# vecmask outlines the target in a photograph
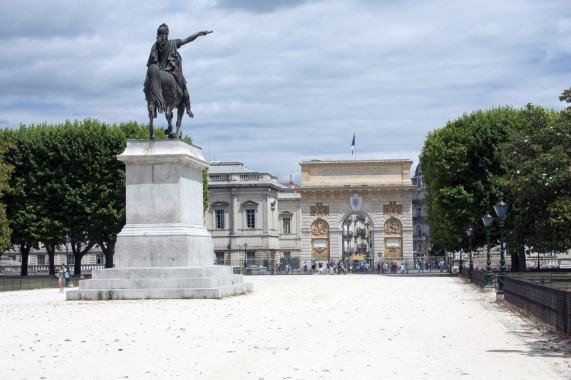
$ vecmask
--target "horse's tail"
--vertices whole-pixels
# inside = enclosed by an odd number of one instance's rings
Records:
[[[160,72],[156,64],[153,64],[148,67],[148,89],[159,112],[161,113],[165,111],[165,101],[162,94],[161,81],[160,76]]]

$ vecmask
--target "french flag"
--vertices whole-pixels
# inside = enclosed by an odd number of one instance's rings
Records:
[[[354,154],[355,142],[355,134],[354,134],[351,146],[352,151],[352,155]]]

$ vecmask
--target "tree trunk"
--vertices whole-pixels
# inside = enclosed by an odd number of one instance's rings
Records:
[[[76,242],[71,244],[73,253],[75,259],[74,270],[74,276],[80,276],[81,274],[81,261],[83,257],[95,244],[96,243],[90,243],[84,247],[83,251],[82,249],[81,251],[81,242]]]
[[[511,253],[513,254],[510,254],[511,258],[511,272],[519,272],[519,265],[520,265],[519,261],[519,257],[517,253],[515,254]]]
[[[74,252],[75,263],[74,264],[74,276],[80,276],[81,274],[81,261],[84,255],[84,253],[82,252]]]
[[[105,256],[105,268],[113,268],[114,266],[113,260],[114,256],[114,252],[115,244],[114,242],[109,242],[106,244],[103,242],[99,242],[99,246],[100,246]]]
[[[28,276],[28,264],[29,254],[31,247],[29,246],[25,243],[21,243],[20,246],[21,257],[22,259],[20,276]]]
[[[45,247],[48,254],[49,262],[49,275],[51,276],[55,275],[55,261],[54,263],[55,255],[55,245],[53,244],[47,244]]]
[[[526,262],[525,247],[522,247],[520,252],[518,253],[519,259],[519,271],[522,272],[526,272],[527,270]]]

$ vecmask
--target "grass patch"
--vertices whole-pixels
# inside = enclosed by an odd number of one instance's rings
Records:
[[[55,276],[53,277],[20,277],[4,278],[0,277],[0,291],[6,291],[27,290],[47,288],[59,288],[58,280]]]

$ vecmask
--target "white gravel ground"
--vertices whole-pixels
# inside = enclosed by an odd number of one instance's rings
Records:
[[[484,293],[456,278],[442,277],[391,277],[375,275],[323,276],[253,276],[245,279],[254,283],[254,293],[218,300],[65,301],[65,296],[56,289],[48,289],[0,293],[0,379],[158,379],[169,378],[192,379],[381,379],[390,378],[413,379],[571,379],[570,347],[537,330],[532,324],[495,304],[495,294]]]

